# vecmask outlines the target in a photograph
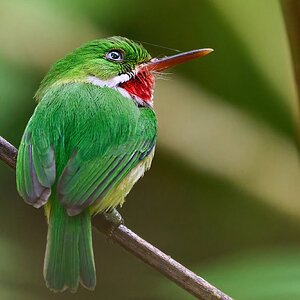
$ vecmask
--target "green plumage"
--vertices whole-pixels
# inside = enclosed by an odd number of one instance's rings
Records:
[[[141,107],[134,101],[121,95],[117,89],[106,87],[100,87],[86,81],[86,77],[92,75],[103,80],[119,75],[121,69],[130,68],[150,58],[149,54],[140,46],[126,39],[115,38],[96,41],[75,51],[54,66],[44,81],[37,95],[39,103],[27,126],[20,145],[17,163],[17,189],[26,202],[36,207],[45,205],[46,213],[49,225],[44,270],[44,276],[48,287],[55,291],[62,291],[67,288],[76,292],[79,281],[88,289],[94,289],[96,282],[95,267],[93,255],[90,218],[92,213],[101,213],[114,207],[116,203],[108,203],[104,206],[99,205],[105,198],[107,194],[116,188],[136,166],[148,156],[155,146],[156,138],[156,120],[153,110],[147,106]],[[122,65],[116,63],[115,70],[112,63],[104,60],[102,54],[111,49],[115,49],[117,42],[131,59]],[[101,78],[101,65],[105,73]],[[91,70],[97,66],[97,74]]]

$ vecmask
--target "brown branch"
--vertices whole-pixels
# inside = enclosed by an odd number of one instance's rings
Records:
[[[18,150],[12,145],[0,136],[0,159],[3,161],[12,168],[15,169],[16,167],[16,159]]]
[[[218,299],[227,300],[231,300],[232,298],[228,296],[191,271],[140,237],[125,226],[121,224],[119,227],[112,231],[112,224],[100,215],[94,218],[93,225],[96,229],[108,236],[114,241],[126,250],[140,259],[147,264],[151,266],[191,294],[200,299],[207,300],[205,299],[213,300]],[[3,161],[13,169],[16,169],[16,163],[17,149],[12,145],[0,136],[0,159]]]

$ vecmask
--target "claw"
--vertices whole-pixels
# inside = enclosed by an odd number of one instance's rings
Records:
[[[113,234],[114,232],[120,225],[124,224],[124,220],[119,212],[114,208],[109,211],[105,213],[103,213],[104,218],[110,223],[111,223],[111,227],[109,228],[108,235],[109,239]]]

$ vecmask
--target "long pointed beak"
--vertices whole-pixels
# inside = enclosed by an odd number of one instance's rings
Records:
[[[155,58],[153,59],[145,65],[143,66],[149,71],[155,71],[160,72],[164,70],[172,67],[179,64],[195,59],[206,55],[210,53],[215,50],[209,48],[205,48],[203,49],[193,50],[175,55],[162,58]]]

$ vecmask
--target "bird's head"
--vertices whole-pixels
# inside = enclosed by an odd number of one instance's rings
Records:
[[[203,49],[182,53],[172,56],[161,58],[152,58],[145,48],[140,44],[123,37],[109,37],[111,38],[95,40],[87,43],[76,49],[65,57],[54,64],[44,79],[36,95],[38,99],[43,95],[46,88],[54,84],[74,82],[86,82],[103,87],[105,86],[116,89],[125,96],[134,100],[139,104],[143,106],[152,106],[153,102],[154,72],[160,72],[175,65],[207,54],[213,49]]]

